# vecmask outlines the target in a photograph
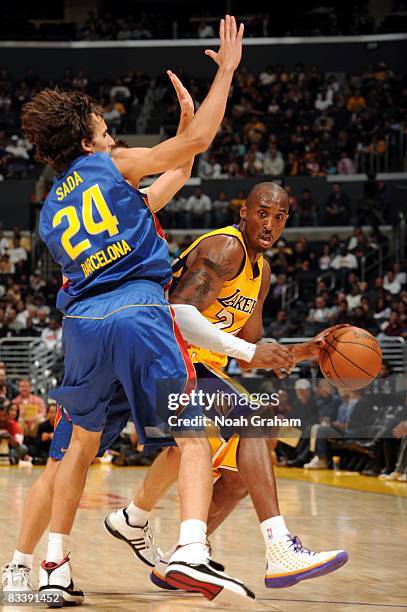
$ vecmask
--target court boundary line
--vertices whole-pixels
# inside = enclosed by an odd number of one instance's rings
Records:
[[[371,606],[406,609],[407,605],[399,604],[379,604],[375,602],[370,603],[366,602],[351,601],[351,602],[336,600],[325,600],[303,599],[283,599],[264,597],[256,597],[256,600],[267,602],[308,603],[319,604],[333,604],[348,605]],[[181,592],[174,592],[172,593],[156,591],[138,592],[106,592],[84,591],[86,596],[98,595],[107,596],[134,596],[151,597],[151,595],[167,598],[169,595],[171,598],[182,597],[198,598],[199,594],[195,593]]]

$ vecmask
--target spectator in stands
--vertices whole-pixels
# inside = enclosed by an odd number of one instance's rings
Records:
[[[162,213],[165,213],[165,218],[166,222],[162,222],[164,227],[167,227],[173,229],[177,227],[189,227],[184,216],[185,206],[186,202],[186,198],[182,196],[180,190],[162,210]]]
[[[393,435],[395,439],[400,439],[400,443],[396,465],[394,470],[391,474],[380,476],[378,477],[387,480],[396,480],[400,482],[407,482],[407,421],[402,421],[397,424],[393,430]]]
[[[54,434],[55,421],[57,412],[56,407],[56,402],[50,401],[47,408],[46,419],[38,425],[36,440],[35,446],[33,450],[33,464],[37,465],[40,464],[45,464],[49,454],[51,444]]]
[[[16,159],[29,160],[29,157],[27,149],[24,145],[24,139],[19,139],[18,135],[13,135],[10,140],[10,144],[4,150]]]
[[[340,156],[340,159],[337,165],[337,170],[338,174],[344,174],[346,175],[351,174],[355,174],[356,172],[354,164],[347,153],[346,152],[342,152]]]
[[[111,88],[110,93],[110,98],[124,103],[128,103],[131,97],[131,93],[129,87],[123,83],[122,79],[119,78],[115,80],[115,85]]]
[[[407,324],[402,322],[398,313],[399,312],[392,311],[388,322],[384,322],[381,327],[385,335],[386,336],[407,338]]]
[[[172,257],[176,257],[178,255],[180,251],[178,243],[175,240],[170,232],[167,232],[165,235],[168,248],[169,252]]]
[[[383,286],[386,291],[389,291],[390,294],[395,295],[399,294],[401,291],[401,286],[400,282],[396,279],[396,275],[393,271],[389,271],[385,274],[384,278],[384,282]]]
[[[332,95],[332,91],[330,90],[322,89],[320,93],[317,94],[317,97],[315,103],[315,109],[321,111],[323,111],[329,108],[333,104]]]
[[[0,222],[0,256],[3,256],[6,251],[8,251],[9,245],[9,241],[4,235],[2,224]]]
[[[34,328],[36,329],[40,336],[42,332],[48,325],[49,320],[48,315],[48,311],[46,307],[37,308],[36,312],[33,317],[32,320]]]
[[[331,264],[331,268],[338,271],[345,270],[356,270],[358,267],[356,256],[348,251],[346,247],[343,247],[338,255],[333,258]]]
[[[21,462],[21,465],[27,465],[31,463],[31,458],[28,454],[28,450],[27,446],[23,444],[23,433],[21,427],[13,418],[9,418],[8,412],[4,408],[0,406],[0,441],[4,440],[7,442],[9,450],[9,461],[11,465],[15,465]]]
[[[279,340],[284,337],[288,337],[289,325],[288,318],[287,314],[285,310],[278,310],[275,321],[271,323],[268,331],[268,335],[277,340]]]
[[[18,407],[20,416],[20,423],[23,429],[24,437],[28,444],[34,443],[39,423],[44,419],[46,412],[45,404],[42,398],[32,393],[31,383],[26,379],[22,379],[19,383],[19,393],[15,399],[15,401]]]
[[[325,205],[325,220],[326,225],[346,225],[349,220],[349,198],[342,190],[340,183],[333,183],[331,194],[329,195]]]
[[[314,307],[311,308],[306,320],[310,324],[312,329],[314,330],[312,335],[316,334],[321,330],[328,326],[331,318],[331,310],[327,305],[326,300],[322,297],[315,297]]]
[[[212,25],[204,21],[203,21],[199,24],[198,33],[198,38],[202,39],[209,38],[213,38],[215,37],[215,33],[214,29]]]
[[[106,104],[104,108],[104,113],[103,115],[106,122],[109,127],[112,134],[115,135],[121,129],[122,119],[122,115],[119,111],[115,106],[114,100],[112,100]]]
[[[308,455],[309,440],[308,439],[310,426],[318,422],[318,415],[316,403],[310,380],[303,378],[297,379],[294,386],[295,390],[295,398],[292,404],[292,411],[289,417],[300,419],[301,423],[302,435],[298,445],[295,450],[295,456],[286,463],[291,467],[298,467],[302,466]]]
[[[204,193],[200,187],[195,190],[195,193],[188,198],[187,204],[191,212],[192,223],[194,228],[209,228],[211,225],[211,219],[212,203],[210,197]]]
[[[316,226],[316,205],[314,201],[311,197],[311,191],[308,187],[302,190],[302,196],[298,204],[297,225],[302,227],[307,226]]]
[[[354,93],[350,96],[347,103],[347,107],[349,112],[352,113],[356,112],[357,110],[364,109],[366,106],[366,99],[361,94],[360,90],[356,89]]]
[[[319,257],[318,264],[320,270],[323,271],[328,271],[331,266],[331,262],[332,258],[331,251],[329,244],[324,244],[321,256]]]
[[[7,373],[6,368],[2,362],[0,365],[0,386],[5,387],[7,391],[7,398],[10,400],[16,397],[18,393],[18,389],[14,383],[7,377]]]
[[[406,284],[407,280],[407,276],[406,272],[402,270],[401,265],[400,263],[394,263],[391,269],[395,276],[395,280],[402,286]],[[385,278],[386,280],[386,275]]]
[[[370,400],[364,396],[362,390],[349,391],[341,388],[339,391],[343,401],[338,408],[337,418],[332,422],[332,425],[322,425],[318,428],[316,444],[315,454],[311,461],[305,464],[303,468],[310,469],[326,469],[329,467],[330,445],[329,440],[337,438],[347,438],[351,439],[368,437],[370,427],[373,422],[373,412]]]
[[[224,226],[228,224],[229,220],[229,202],[224,191],[221,191],[218,196],[213,202],[213,216],[214,222],[213,224],[215,228],[219,228]]]
[[[10,261],[12,265],[14,265],[15,271],[17,274],[21,274],[24,271],[25,265],[28,259],[28,255],[26,250],[21,244],[21,238],[16,234],[13,239],[13,246],[9,249]]]
[[[284,174],[285,163],[282,156],[275,147],[271,146],[267,151],[264,158],[264,162],[263,171],[265,175],[280,176]]]
[[[41,339],[47,349],[56,353],[61,353],[62,349],[62,327],[61,322],[59,317],[55,316],[50,317],[48,326],[44,328],[41,334]]]

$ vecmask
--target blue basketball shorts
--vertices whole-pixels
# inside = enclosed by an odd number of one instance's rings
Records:
[[[96,456],[101,457],[121,433],[131,418],[129,403],[122,387],[120,386],[113,398],[107,414],[106,422],[102,433],[99,450]],[[54,433],[50,448],[49,457],[59,461],[63,457],[69,446],[73,428],[72,422],[69,414],[62,406],[58,405],[56,418],[54,428]]]
[[[195,388],[196,380],[195,370],[189,357],[186,345],[176,324],[169,303],[165,300],[163,288],[155,282],[143,280],[129,282],[109,292],[86,298],[71,305],[63,321],[63,349],[65,357],[65,373],[61,387],[51,392],[50,396],[65,408],[73,423],[89,431],[103,431],[107,423],[110,405],[121,384],[124,389],[140,443],[144,444],[150,442],[167,444],[171,438],[168,420],[171,413],[168,403],[168,393],[187,394]],[[191,408],[187,405],[183,408],[187,413]]]

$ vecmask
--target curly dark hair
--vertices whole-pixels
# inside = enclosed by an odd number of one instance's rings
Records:
[[[57,90],[43,90],[34,96],[32,100],[23,106],[21,118],[23,135],[35,146],[35,156],[37,160],[49,164],[58,172],[64,171],[72,162],[76,158],[82,154],[81,140],[85,138],[92,139],[93,135],[92,114],[103,118],[103,109],[95,100],[83,93],[75,91],[69,92],[64,92]]]

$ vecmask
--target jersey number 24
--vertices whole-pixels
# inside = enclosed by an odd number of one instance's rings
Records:
[[[88,234],[95,235],[107,231],[110,237],[119,233],[118,226],[118,220],[116,216],[112,214],[103,196],[98,184],[96,184],[83,192],[82,197],[82,223],[84,228]],[[72,241],[75,235],[79,233],[81,229],[81,221],[75,207],[71,205],[61,209],[53,216],[53,226],[54,228],[61,224],[65,216],[68,221],[68,226],[61,235],[61,242],[63,247],[70,258],[74,260],[82,253],[92,246],[88,239],[83,240],[74,245]],[[95,221],[93,215],[93,204],[96,208],[100,217],[100,221]]]

